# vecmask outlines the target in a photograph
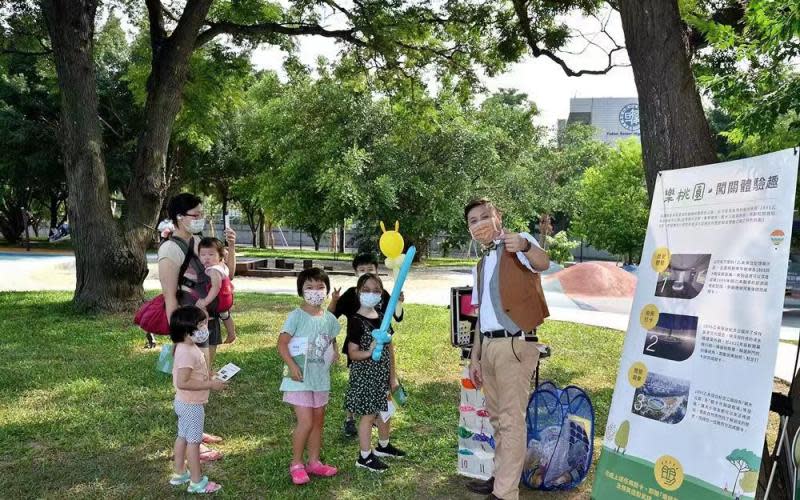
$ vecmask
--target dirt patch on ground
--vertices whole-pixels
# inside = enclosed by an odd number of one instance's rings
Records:
[[[571,296],[584,297],[632,297],[636,288],[637,279],[635,275],[623,270],[613,263],[592,261],[580,263],[560,271],[548,277],[548,279],[558,279],[565,293]]]

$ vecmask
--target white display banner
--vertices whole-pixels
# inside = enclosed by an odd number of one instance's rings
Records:
[[[602,453],[597,469],[592,498],[602,500],[635,498],[692,500],[754,497],[773,384],[788,266],[798,163],[797,151],[791,149],[757,157],[706,166],[662,172],[657,179],[638,276],[638,282],[607,425]]]

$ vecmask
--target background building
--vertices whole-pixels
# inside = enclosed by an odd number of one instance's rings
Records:
[[[570,98],[570,111],[568,119],[559,121],[559,129],[567,124],[576,123],[584,123],[594,126],[597,130],[597,139],[606,143],[612,144],[619,140],[633,136],[640,137],[639,112],[638,97],[621,98],[615,97],[603,97],[601,98]]]

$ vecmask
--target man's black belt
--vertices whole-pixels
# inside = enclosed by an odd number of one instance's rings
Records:
[[[535,334],[535,331],[528,333],[520,331],[514,333],[503,330],[494,330],[496,331],[485,332],[481,335],[488,338],[512,338],[517,337],[524,336],[525,340],[531,342],[538,342],[538,338]]]

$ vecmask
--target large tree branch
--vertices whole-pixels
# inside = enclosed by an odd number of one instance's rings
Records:
[[[205,21],[209,9],[214,0],[188,0],[179,20],[177,25],[170,38],[175,39],[175,43],[181,45],[187,43],[191,46],[192,42],[196,39],[199,29]]]
[[[41,56],[48,55],[52,54],[52,50],[38,51],[28,51],[20,50],[13,48],[5,48],[0,50],[0,54],[13,54],[31,56]]]
[[[354,17],[353,13],[349,10],[343,7],[334,0],[323,0],[324,4],[325,3],[335,10],[338,11],[350,19]]]
[[[154,58],[158,52],[167,36],[164,24],[163,14],[162,13],[163,7],[160,0],[146,0],[146,5],[148,12],[152,53]]]
[[[313,35],[343,40],[362,47],[367,47],[367,42],[358,37],[356,29],[338,30],[328,30],[318,24],[292,23],[262,23],[251,25],[243,25],[222,21],[218,22],[208,23],[209,27],[198,35],[195,46],[199,47],[207,43],[217,36],[223,34],[246,37],[260,37],[273,34],[282,34],[291,36],[306,35]]]
[[[0,54],[14,54],[32,56],[38,56],[49,55],[53,53],[52,48],[41,39],[35,36],[35,40],[42,49],[41,51],[28,50],[24,49],[18,49],[14,43],[11,44],[7,47],[0,48]]]
[[[613,54],[625,48],[618,45],[606,53],[608,58],[606,68],[595,70],[588,69],[574,70],[570,68],[566,61],[550,49],[540,47],[538,38],[533,31],[530,17],[527,8],[527,0],[513,0],[514,9],[519,22],[521,29],[533,56],[536,57],[546,57],[559,65],[567,76],[571,76],[578,77],[584,75],[600,75],[607,74],[610,70],[619,65],[613,63]]]
[[[162,5],[162,9],[164,14],[170,19],[173,21],[178,22],[179,20],[179,16],[173,12],[168,8],[167,7]]]

